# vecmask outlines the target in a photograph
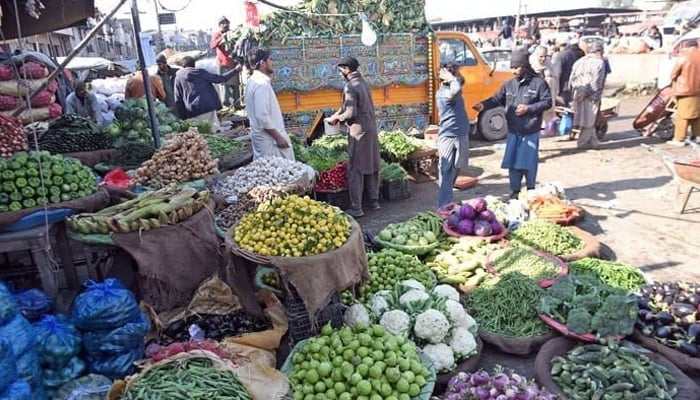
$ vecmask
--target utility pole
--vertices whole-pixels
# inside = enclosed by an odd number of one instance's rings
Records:
[[[518,7],[515,24],[513,35],[513,46],[516,47],[517,45],[517,41],[520,29],[520,24],[521,14],[524,9],[526,15],[527,5],[528,4],[525,4],[523,0],[518,0]]]
[[[165,42],[160,22],[159,13],[158,0],[153,0],[155,11],[157,22],[157,26],[159,37],[159,39],[156,47],[158,51],[159,52],[163,50]]]
[[[145,61],[144,56],[142,43],[140,35],[141,29],[137,0],[132,0],[131,5],[132,22],[134,29],[134,33],[136,41],[136,48],[145,87],[146,97],[151,127],[154,143],[156,149],[160,148],[160,139],[155,109],[148,71]]]

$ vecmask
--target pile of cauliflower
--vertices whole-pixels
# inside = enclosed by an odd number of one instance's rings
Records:
[[[467,313],[461,304],[458,291],[449,285],[438,285],[430,291],[423,284],[415,280],[405,280],[396,285],[393,290],[384,290],[374,294],[367,305],[355,304],[345,312],[345,323],[350,326],[357,324],[368,325],[377,320],[389,333],[406,337],[414,341],[432,361],[437,371],[441,373],[454,369],[458,361],[469,358],[478,352],[475,338],[477,327],[475,320]]]

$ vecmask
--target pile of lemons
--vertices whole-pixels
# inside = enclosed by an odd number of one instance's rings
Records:
[[[234,230],[234,239],[240,248],[264,256],[302,257],[324,253],[341,247],[348,239],[351,229],[350,219],[341,210],[326,203],[316,201],[307,196],[290,195],[284,198],[278,198],[263,204],[258,209],[243,216]]]

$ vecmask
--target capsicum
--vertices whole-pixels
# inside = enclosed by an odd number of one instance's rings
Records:
[[[22,188],[27,186],[28,183],[26,179],[22,177],[20,177],[15,180],[15,184],[18,188]]]
[[[15,177],[18,178],[25,178],[26,176],[26,172],[24,169],[21,169],[14,171]]]
[[[61,191],[60,187],[56,186],[51,186],[49,189],[49,191],[50,195],[54,196],[60,196],[61,192]]]
[[[44,196],[48,195],[48,189],[45,187],[37,187],[36,189],[35,187],[36,194],[40,196]]]
[[[41,186],[41,181],[39,178],[35,177],[29,177],[27,180],[29,186],[35,188],[37,188]]]
[[[14,155],[12,159],[13,161],[18,163],[22,166],[25,166],[30,159],[29,159],[28,155],[24,152],[19,152]]]
[[[34,169],[38,171],[39,169],[39,163],[33,160],[31,160],[27,163],[26,168],[29,169]]]
[[[9,208],[10,211],[18,211],[22,209],[22,205],[21,203],[17,201],[12,201],[14,202],[10,203]]]
[[[17,191],[13,191],[15,192],[10,193],[10,197],[11,201],[16,202],[17,202],[21,201],[23,197],[22,198],[21,192]]]
[[[13,171],[11,170],[6,170],[2,172],[2,176],[3,180],[8,181],[12,181],[15,179],[15,175]]]
[[[36,192],[35,191],[32,187],[28,186],[21,188],[21,193],[24,199],[34,198],[36,196]]]
[[[26,171],[26,176],[29,177],[38,177],[39,175],[39,170],[34,168],[27,168]]]
[[[14,160],[10,162],[10,169],[15,171],[23,168],[23,166]]]
[[[51,168],[52,174],[57,175],[63,175],[65,172],[65,170],[63,166],[58,164],[54,164]]]
[[[61,198],[60,195],[51,195],[49,198],[50,202],[53,203],[59,203],[61,202]]]
[[[35,200],[33,198],[31,199],[27,199],[23,200],[22,204],[24,207],[25,208],[31,208],[36,206],[37,205]]]
[[[73,174],[68,174],[64,175],[64,180],[68,183],[73,183],[78,181],[77,176]]]
[[[74,182],[69,184],[71,193],[72,192],[77,192],[79,188],[78,184]]]
[[[3,193],[0,193],[0,204],[2,204],[4,205],[9,203],[10,201],[10,197],[8,193]]]
[[[8,212],[9,210],[9,206],[4,204],[0,204],[0,213]]]
[[[60,176],[53,176],[52,179],[52,183],[57,186],[58,186],[62,185],[64,181],[62,177]]]
[[[60,195],[61,201],[67,201],[71,200],[71,196],[70,193],[64,193]]]
[[[16,189],[16,187],[13,181],[7,181],[2,183],[2,191],[6,193],[11,193],[15,191]]]
[[[48,198],[45,196],[38,196],[36,199],[36,201],[37,205],[41,205],[49,203],[48,202]]]

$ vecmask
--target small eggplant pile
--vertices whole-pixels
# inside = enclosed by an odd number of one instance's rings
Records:
[[[248,333],[257,332],[267,330],[273,328],[269,320],[261,319],[249,315],[242,310],[238,310],[232,313],[224,315],[208,314],[202,314],[194,315],[172,322],[168,327],[164,329],[158,339],[158,344],[166,346],[172,343],[181,342],[186,342],[192,339],[192,336],[197,329],[192,329],[194,324],[204,332],[204,338],[219,341],[225,338],[239,336]]]
[[[639,310],[635,326],[643,335],[651,337],[668,346],[694,357],[700,356],[700,284],[676,283],[655,283],[641,286],[637,299]]]

